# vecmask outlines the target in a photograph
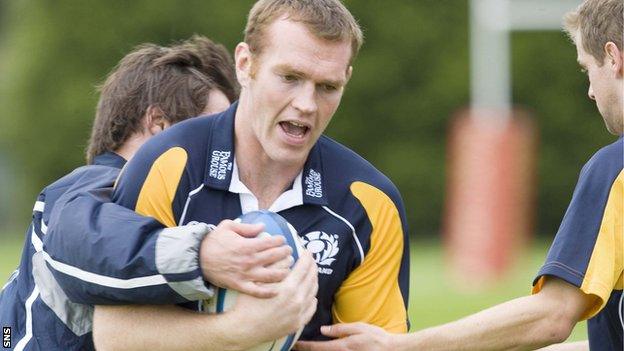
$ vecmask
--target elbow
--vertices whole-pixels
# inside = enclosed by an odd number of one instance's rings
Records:
[[[113,341],[116,338],[114,328],[111,323],[107,322],[107,316],[106,311],[103,311],[104,308],[100,306],[96,306],[94,311],[93,322],[93,341],[95,349],[99,351],[119,350],[119,344],[115,345]]]
[[[566,341],[571,334],[573,328],[566,324],[559,322],[558,324],[551,327],[546,339],[548,345],[561,343]]]
[[[557,306],[556,308],[553,308],[548,311],[548,316],[542,319],[543,323],[539,326],[540,341],[545,345],[560,343],[566,341],[571,334],[574,327],[577,321],[569,314],[566,311],[565,307],[561,306]]]
[[[536,323],[536,333],[540,336],[539,341],[544,345],[563,342],[569,337],[574,327],[593,302],[581,291],[577,287],[557,278],[547,280],[541,292],[537,294],[533,295],[531,299],[535,302],[534,306],[540,318],[540,323]]]
[[[97,341],[100,339],[96,339],[95,335],[94,333],[93,342],[95,350],[102,351],[110,351],[114,350],[110,344],[110,343],[103,342],[105,343],[99,342]]]
[[[113,350],[111,343],[106,340],[110,340],[110,338],[106,336],[106,333],[101,330],[103,328],[95,327],[94,325],[93,334],[93,343],[96,350],[101,351],[106,351]]]
[[[111,345],[105,341],[109,339],[105,336],[105,332],[103,332],[102,328],[94,326],[92,335],[93,339],[93,343],[96,350],[101,351],[105,351],[112,350]]]

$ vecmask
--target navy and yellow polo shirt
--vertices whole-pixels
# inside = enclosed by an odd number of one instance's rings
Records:
[[[591,350],[616,350],[621,351],[624,347],[623,343],[624,313],[622,304],[624,245],[624,173],[623,169],[624,149],[623,139],[621,136],[616,142],[598,151],[587,163],[582,170],[570,204],[566,212],[558,232],[548,254],[546,262],[539,272],[534,282],[533,293],[540,292],[545,276],[555,276],[577,286],[583,293],[596,296],[596,302],[585,314],[583,318],[588,319],[588,331]]]
[[[291,189],[283,193],[269,209],[285,217],[296,229],[306,246],[313,254],[319,269],[318,310],[302,335],[302,339],[322,339],[319,326],[338,322],[351,322],[360,321],[377,325],[391,332],[406,332],[408,327],[406,312],[408,301],[409,252],[405,213],[399,193],[390,180],[357,154],[327,137],[322,136],[313,147],[302,171],[294,181]],[[257,209],[257,200],[239,180],[235,161],[234,138],[234,121],[237,105],[233,104],[229,110],[211,117],[201,117],[182,122],[157,135],[145,144],[123,170],[116,187],[114,201],[143,215],[154,217],[166,226],[183,225],[193,221],[217,224],[224,219],[233,219],[246,212]]]

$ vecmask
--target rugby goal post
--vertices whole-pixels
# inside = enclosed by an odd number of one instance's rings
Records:
[[[470,0],[470,75],[471,105],[457,114],[451,123],[448,144],[447,185],[443,234],[445,250],[452,275],[460,286],[477,290],[497,280],[508,271],[529,237],[532,229],[536,132],[529,114],[513,107],[510,61],[510,36],[513,31],[560,30],[564,14],[578,6],[582,0]]]

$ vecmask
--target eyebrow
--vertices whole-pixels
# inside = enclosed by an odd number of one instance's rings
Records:
[[[275,67],[276,70],[282,73],[287,73],[292,74],[299,77],[305,78],[309,78],[309,75],[289,65],[285,64],[280,64]],[[322,84],[326,84],[339,87],[344,85],[346,80],[340,79],[342,80],[323,80],[318,83]]]

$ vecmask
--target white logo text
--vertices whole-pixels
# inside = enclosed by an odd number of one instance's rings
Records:
[[[227,171],[230,171],[232,168],[232,162],[230,162],[231,151],[220,151],[216,150],[212,152],[210,165],[209,176],[216,179],[220,180],[224,180],[226,177]]]

